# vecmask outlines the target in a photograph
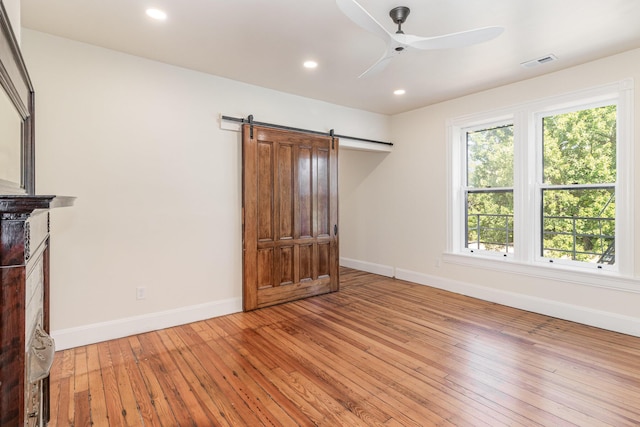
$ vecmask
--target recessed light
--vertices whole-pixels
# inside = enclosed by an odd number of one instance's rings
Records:
[[[393,91],[394,95],[403,95],[407,92],[403,89],[398,89]]]
[[[167,14],[163,11],[159,9],[151,8],[150,8],[146,10],[146,14],[150,17],[157,20],[166,20],[167,16]]]
[[[305,68],[312,69],[316,68],[318,65],[319,64],[315,61],[310,60],[303,62],[303,65]]]

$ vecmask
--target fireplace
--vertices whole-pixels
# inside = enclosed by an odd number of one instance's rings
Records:
[[[49,269],[50,259],[49,236],[49,212],[46,208],[51,204],[52,196],[44,199],[37,196],[25,196],[9,197],[0,195],[0,427],[46,426],[49,416],[49,374],[55,350],[53,341],[47,332],[49,328]]]
[[[25,425],[30,426],[38,426],[45,425],[43,418],[43,380],[48,377],[53,361],[55,349],[53,340],[44,329],[44,283],[45,277],[44,254],[39,251],[32,255],[30,237],[26,241],[25,251],[31,267],[27,269],[27,278],[25,286],[25,353],[24,357],[25,363],[24,391],[25,395],[24,415]],[[45,227],[44,221],[39,222],[31,220],[26,223],[25,236],[29,236],[35,231],[36,236],[49,230],[30,230],[40,224]],[[48,217],[46,226],[48,229]]]
[[[24,418],[26,426],[31,427],[42,426],[46,424],[44,417],[44,391],[43,382],[49,375],[55,352],[54,340],[46,333],[42,327],[42,312],[39,312],[38,321],[32,328],[26,337],[29,337],[26,351],[25,384],[25,411]]]

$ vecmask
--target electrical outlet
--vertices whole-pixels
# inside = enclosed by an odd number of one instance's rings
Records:
[[[439,268],[440,266],[441,268],[441,260],[438,256],[435,260],[435,267]]]
[[[136,299],[139,300],[144,300],[146,297],[146,288],[144,287],[137,287],[136,290]]]

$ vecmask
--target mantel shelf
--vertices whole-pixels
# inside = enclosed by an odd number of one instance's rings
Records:
[[[30,213],[38,209],[46,209],[72,206],[75,201],[76,197],[49,195],[28,195],[0,195],[0,212],[13,213]]]

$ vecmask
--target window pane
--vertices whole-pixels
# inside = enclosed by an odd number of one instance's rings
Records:
[[[513,253],[513,191],[481,192],[467,192],[466,233],[465,248]]]
[[[552,258],[568,259],[592,263],[611,264],[615,262],[614,244],[615,240],[615,189],[611,185],[603,188],[570,190],[572,189],[543,190],[542,194],[543,202],[543,215],[542,219],[543,241],[542,256]]]
[[[614,183],[616,179],[616,105],[607,106],[550,116],[543,118],[543,147],[544,151],[543,182],[552,185]]]
[[[467,186],[475,188],[508,187],[513,187],[513,125],[509,125],[466,133],[467,151]]]

